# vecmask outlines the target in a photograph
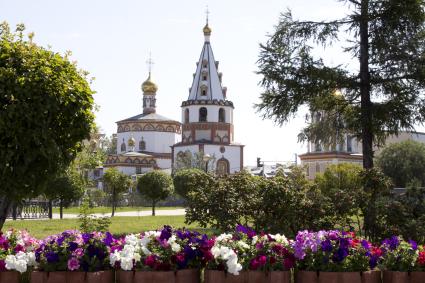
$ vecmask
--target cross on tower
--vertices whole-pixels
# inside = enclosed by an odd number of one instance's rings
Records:
[[[151,73],[152,69],[152,65],[154,65],[154,63],[152,59],[151,52],[149,54],[149,58],[146,62],[147,66],[148,64],[149,76]]]
[[[206,16],[206,23],[208,26],[208,20],[210,12],[209,13],[208,5],[206,5],[206,12],[205,10]]]

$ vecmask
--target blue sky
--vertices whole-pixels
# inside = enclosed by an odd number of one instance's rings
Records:
[[[290,7],[295,18],[308,19],[332,19],[345,14],[346,7],[334,0],[264,0],[223,0],[205,1],[187,0],[125,1],[85,0],[62,1],[44,0],[0,0],[0,21],[6,21],[13,25],[24,22],[28,32],[35,31],[35,41],[42,46],[50,45],[55,52],[72,51],[72,59],[77,61],[79,67],[88,71],[95,79],[91,87],[97,92],[94,98],[100,110],[96,113],[98,125],[108,136],[117,130],[115,122],[142,112],[142,93],[139,87],[148,75],[147,60],[151,51],[154,63],[153,79],[159,87],[157,95],[157,113],[181,121],[180,103],[187,98],[189,89],[203,42],[202,28],[205,23],[205,6],[209,5],[211,34],[211,42],[216,60],[220,61],[219,71],[223,72],[223,83],[228,89],[227,96],[235,104],[235,141],[245,144],[245,165],[255,165],[257,155],[264,160],[284,161],[293,159],[294,153],[305,153],[305,145],[297,143],[297,134],[303,126],[305,112],[281,127],[268,120],[263,120],[252,106],[259,101],[261,89],[258,85],[261,78],[255,74],[259,50],[259,43],[266,41],[268,33],[272,33],[281,13]],[[322,54],[336,64],[338,56],[328,53]]]

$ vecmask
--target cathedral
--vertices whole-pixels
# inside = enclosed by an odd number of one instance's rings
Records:
[[[207,23],[203,29],[204,37],[204,43],[187,100],[183,101],[181,105],[182,113],[182,123],[172,120],[156,113],[156,97],[158,88],[156,84],[152,82],[150,72],[147,80],[142,84],[143,98],[143,113],[117,122],[117,154],[109,155],[104,165],[105,168],[115,167],[122,172],[130,175],[141,174],[157,169],[175,169],[177,159],[188,153],[194,154],[199,153],[203,156],[211,159],[210,169],[220,175],[234,173],[243,170],[243,145],[234,143],[233,111],[234,107],[233,102],[227,99],[226,88],[222,86],[222,74],[218,72],[218,61],[215,61],[210,42],[211,30]]]

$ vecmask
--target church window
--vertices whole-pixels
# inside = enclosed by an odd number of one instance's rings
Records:
[[[121,145],[121,152],[126,152],[126,145],[124,141],[124,138],[123,141]]]
[[[220,108],[219,111],[219,122],[225,123],[225,110],[222,108]]]
[[[205,89],[203,89],[202,92],[201,96],[202,94],[202,96],[206,96],[206,94],[207,94]]]
[[[207,108],[203,107],[202,106],[199,110],[199,122],[206,122],[207,120],[207,112],[208,114]]]
[[[136,166],[136,174],[141,174],[142,172],[142,167],[140,166]]]
[[[185,118],[184,119],[185,123],[189,123],[189,109],[186,109],[185,112]]]
[[[139,143],[139,150],[142,151],[146,150],[146,142],[142,139]]]
[[[204,59],[202,64],[203,68],[207,68],[208,64],[208,61],[205,59]]]

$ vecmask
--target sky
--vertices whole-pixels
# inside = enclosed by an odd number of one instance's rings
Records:
[[[256,74],[260,43],[265,43],[269,34],[273,33],[281,12],[291,8],[294,18],[314,20],[330,20],[345,15],[348,7],[334,0],[212,0],[208,1],[190,0],[159,0],[153,1],[137,0],[77,0],[69,1],[47,0],[0,0],[0,21],[6,21],[12,26],[24,22],[28,32],[35,32],[34,42],[42,46],[50,46],[53,51],[64,53],[67,49],[72,52],[72,60],[77,61],[78,67],[90,72],[90,76],[95,78],[91,88],[97,92],[94,96],[97,105],[96,122],[107,136],[116,132],[116,121],[142,113],[142,92],[140,87],[148,75],[147,61],[151,52],[154,63],[152,70],[152,78],[159,88],[157,95],[157,113],[181,122],[181,102],[187,99],[204,38],[202,31],[206,18],[206,5],[209,10],[209,22],[212,30],[211,43],[216,60],[220,62],[219,71],[223,73],[223,85],[228,87],[227,96],[235,105],[234,116],[235,141],[245,145],[244,165],[255,165],[257,156],[263,160],[280,162],[294,160],[294,155],[305,153],[306,145],[297,142],[297,135],[305,124],[305,109],[281,127],[270,120],[264,120],[254,107],[262,91],[258,83],[262,77]],[[317,54],[336,64],[339,57],[327,51]]]

